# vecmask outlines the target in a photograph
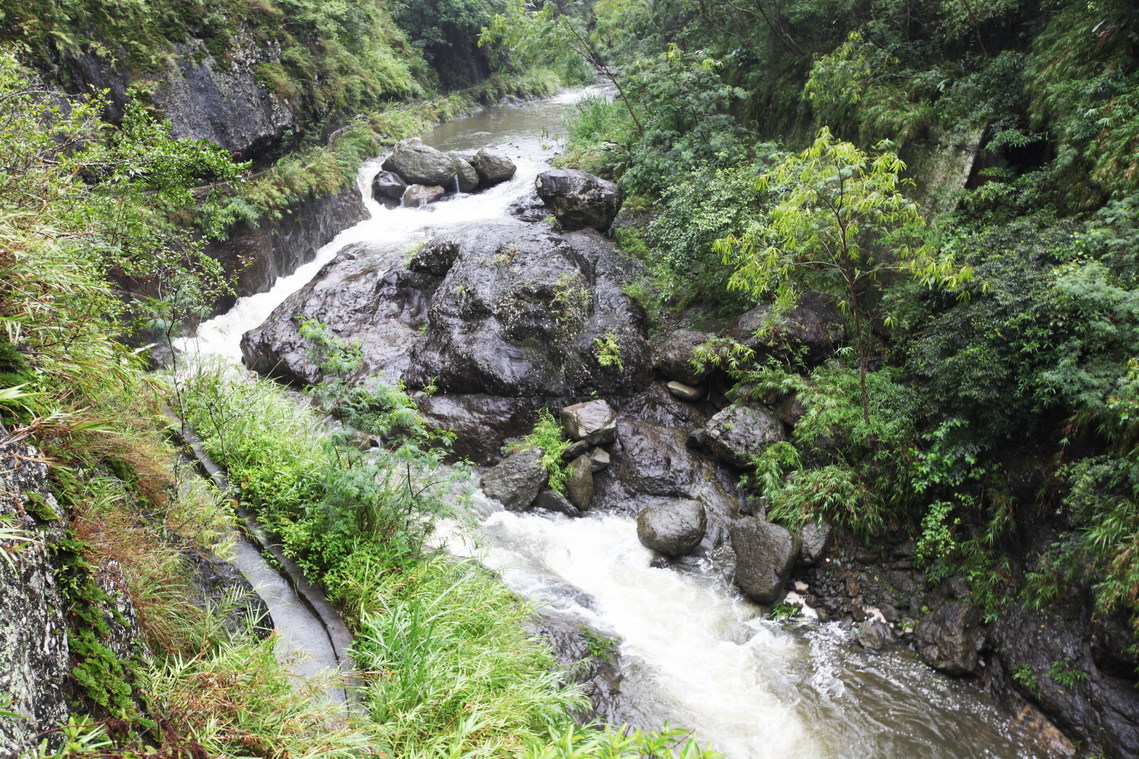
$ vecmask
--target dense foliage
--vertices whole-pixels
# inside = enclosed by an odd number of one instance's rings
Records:
[[[1133,101],[1139,86],[1139,10],[1125,0],[974,3],[944,0],[916,4],[889,0],[755,0],[727,3],[602,1],[564,11],[589,37],[581,48],[619,74],[612,100],[586,101],[575,123],[565,161],[618,178],[648,222],[617,230],[617,241],[647,262],[664,300],[730,315],[776,296],[818,289],[845,309],[852,351],[813,371],[725,346],[711,347],[705,356],[729,368],[743,398],[795,393],[807,408],[790,441],[770,447],[757,461],[752,481],[777,517],[793,522],[822,513],[876,541],[888,526],[914,538],[932,580],[963,573],[991,613],[998,599],[1024,598],[1042,607],[1075,585],[1092,591],[1098,614],[1124,614],[1139,631],[1139,486],[1135,433],[1139,200],[1139,114]],[[871,160],[823,161],[831,149],[851,156],[892,155],[889,176],[903,181],[834,200]],[[851,229],[840,208],[848,201],[867,214],[864,232]],[[555,13],[545,6],[545,35],[556,38]],[[916,281],[889,271],[929,265]],[[821,128],[827,144],[798,153]]]

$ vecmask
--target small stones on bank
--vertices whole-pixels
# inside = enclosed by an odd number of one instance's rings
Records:
[[[533,507],[578,517],[591,506],[594,489],[594,473],[609,467],[610,455],[600,446],[614,443],[617,435],[617,415],[615,410],[604,400],[594,400],[570,405],[562,409],[559,416],[564,430],[574,442],[563,451],[562,460],[568,462],[564,496],[546,488],[549,476],[541,463],[542,452],[536,449],[517,450],[483,475],[482,487],[486,495],[499,501],[509,510],[523,511]]]

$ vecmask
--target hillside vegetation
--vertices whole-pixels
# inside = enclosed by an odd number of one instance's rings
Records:
[[[808,372],[800,363],[720,349],[712,355],[746,394],[796,389],[809,410],[791,442],[772,446],[754,462],[753,486],[784,523],[826,516],[853,529],[872,544],[891,530],[912,537],[932,579],[964,574],[990,617],[1015,598],[1045,610],[1088,589],[1097,615],[1126,618],[1139,634],[1139,363],[1139,109],[1139,10],[1124,0],[971,3],[966,0],[746,0],[724,3],[598,1],[591,7],[531,13],[518,4],[491,29],[545,63],[541,41],[573,39],[579,52],[618,71],[619,96],[583,105],[565,161],[618,179],[645,213],[642,222],[616,230],[617,240],[653,268],[658,299],[725,319],[768,300],[787,307],[806,289],[828,293],[847,315],[852,355]],[[936,169],[957,160],[957,180]]]

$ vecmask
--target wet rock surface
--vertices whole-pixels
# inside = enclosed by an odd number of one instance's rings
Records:
[[[523,511],[528,509],[546,487],[548,475],[541,462],[542,452],[538,449],[531,448],[512,453],[500,463],[485,473],[482,478],[481,487],[486,495],[501,502],[506,509],[513,511]]]
[[[775,315],[769,306],[759,306],[740,316],[726,331],[726,335],[755,350],[759,356],[770,355],[786,358],[801,354],[808,365],[817,365],[831,356],[835,348],[841,344],[845,333],[841,315],[826,296],[816,293],[804,293],[795,307],[781,314]]]
[[[798,550],[795,536],[780,526],[753,518],[747,518],[735,521],[731,527],[732,544],[737,554],[735,582],[748,597],[762,604],[770,604],[780,599],[785,591]]]
[[[610,228],[620,209],[622,198],[619,188],[612,182],[578,170],[566,169],[557,169],[541,173],[536,181],[537,193],[565,230],[577,230],[591,227],[603,232]]]
[[[399,144],[388,158],[382,164],[382,170],[394,173],[410,185],[440,186],[447,187],[455,184],[456,168],[452,157],[434,148],[424,145],[418,140],[410,140]]]
[[[949,601],[938,606],[923,618],[916,631],[916,641],[919,654],[922,660],[931,667],[952,675],[966,675],[972,673],[977,666],[984,637],[980,628],[981,614],[979,609],[961,601]]]
[[[64,513],[48,490],[47,469],[36,449],[21,442],[7,442],[8,432],[0,425],[0,515],[9,527],[23,531],[17,536],[0,538],[0,623],[0,692],[5,700],[4,709],[24,716],[19,718],[0,716],[0,746],[11,749],[24,746],[33,736],[67,722],[70,712],[66,688],[71,667],[63,599],[55,578],[56,565],[51,548],[65,537]]]
[[[622,668],[618,641],[585,626],[574,616],[551,609],[545,609],[531,621],[537,632],[549,642],[559,664],[565,668],[570,681],[579,684],[590,702],[590,708],[574,716],[580,724],[586,724],[597,718],[614,725],[648,726],[645,719],[622,693]]]
[[[696,501],[685,499],[646,499],[647,503],[637,516],[637,535],[642,545],[661,554],[672,557],[688,554],[698,546],[703,538],[707,524],[707,517],[703,505]]]
[[[1052,607],[1048,612],[1037,612],[1018,604],[1004,611],[993,627],[990,644],[995,651],[993,665],[999,671],[994,676],[998,694],[1010,708],[1017,705],[1019,695],[1032,700],[1067,734],[1083,744],[1084,755],[1092,756],[1098,751],[1106,756],[1120,759],[1139,756],[1139,693],[1136,689],[1134,671],[1124,678],[1110,667],[1104,671],[1095,660],[1095,634],[1090,600],[1081,594]]]
[[[442,391],[510,396],[560,396],[596,391],[602,394],[625,394],[647,386],[650,376],[644,314],[619,288],[632,264],[615,254],[609,242],[592,231],[559,236],[542,227],[485,226],[459,239],[460,254],[430,301],[428,329],[412,349],[410,366],[404,377],[415,387],[433,381]],[[598,361],[597,341],[611,338],[619,347],[623,365],[603,367]]]
[[[669,333],[666,337],[655,346],[653,354],[654,369],[659,376],[667,380],[675,380],[686,385],[695,386],[704,381],[708,373],[706,369],[697,369],[692,362],[695,349],[714,337],[711,333],[685,329],[681,329]]]
[[[573,404],[562,409],[560,415],[561,424],[571,440],[584,442],[588,447],[613,443],[617,436],[617,416],[615,411],[606,401],[598,400]]]
[[[409,364],[408,351],[426,324],[430,296],[438,285],[440,278],[403,268],[403,253],[358,243],[343,250],[306,285],[288,297],[268,321],[243,336],[241,346],[246,365],[253,370],[299,384],[314,384],[323,379],[319,368],[310,355],[315,346],[299,335],[300,323],[306,319],[313,319],[327,326],[335,334],[360,345],[364,363],[361,376],[378,376],[395,383]]]
[[[782,426],[770,411],[762,407],[741,405],[729,407],[715,414],[703,428],[693,433],[691,440],[694,444],[708,451],[731,465],[741,469],[748,467],[752,459],[768,446],[786,439]]]
[[[495,151],[484,148],[478,151],[473,157],[471,163],[476,171],[481,184],[486,187],[493,186],[509,180],[515,175],[517,168],[513,161],[504,155]]]

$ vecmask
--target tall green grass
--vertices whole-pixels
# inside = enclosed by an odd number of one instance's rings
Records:
[[[673,733],[574,730],[571,715],[585,706],[584,696],[568,685],[548,646],[527,627],[532,608],[481,567],[430,551],[424,542],[444,504],[454,499],[456,484],[445,476],[436,456],[410,442],[392,451],[365,458],[337,444],[312,407],[271,382],[251,380],[206,367],[187,378],[184,412],[219,462],[225,464],[245,497],[283,538],[287,549],[339,605],[355,634],[354,655],[363,684],[359,695],[370,716],[370,732],[383,754],[409,759],[435,757],[627,757],[708,756]],[[407,414],[402,405],[391,413]]]

